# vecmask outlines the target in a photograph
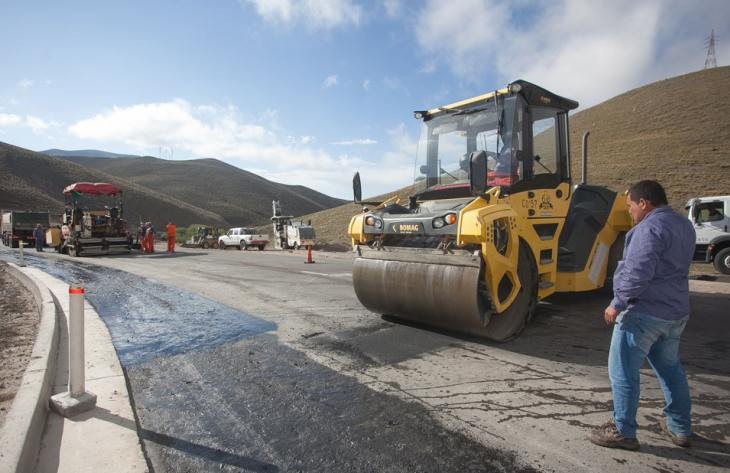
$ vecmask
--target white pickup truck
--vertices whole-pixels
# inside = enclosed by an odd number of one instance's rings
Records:
[[[219,237],[218,242],[219,249],[225,249],[229,246],[234,246],[241,250],[245,250],[251,247],[256,247],[262,252],[268,243],[268,235],[257,234],[253,228],[238,227],[229,229],[225,235]]]
[[[716,270],[724,274],[730,274],[730,196],[715,196],[713,197],[702,197],[691,200],[687,203],[688,217],[695,227],[696,233],[696,243],[694,260],[700,262],[713,263]]]

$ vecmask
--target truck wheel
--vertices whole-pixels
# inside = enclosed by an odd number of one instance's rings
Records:
[[[243,241],[242,240],[239,244],[239,250],[247,250],[247,244]]]
[[[723,274],[730,274],[730,247],[720,250],[715,256],[713,262],[715,269],[719,272]]]
[[[203,243],[202,246],[203,249],[209,249],[209,245],[207,241]]]
[[[259,251],[264,251],[265,245],[263,244],[259,245],[258,246]]]
[[[225,250],[226,248],[226,246],[224,242],[220,242],[218,246],[219,249],[221,250]]]

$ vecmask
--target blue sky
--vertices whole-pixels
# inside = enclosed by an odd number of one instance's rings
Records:
[[[587,0],[456,0],[446,1],[270,0],[162,0],[66,1],[4,0],[0,5],[0,141],[31,149],[100,149],[119,153],[144,154],[171,159],[214,157],[278,182],[304,185],[336,197],[351,198],[351,175],[358,169],[363,176],[364,194],[373,196],[411,183],[420,127],[411,111],[441,105],[498,88],[519,77],[581,102],[582,109],[644,84],[701,69],[706,57],[705,41],[714,27],[718,65],[730,65],[730,1],[622,0],[610,2]]]

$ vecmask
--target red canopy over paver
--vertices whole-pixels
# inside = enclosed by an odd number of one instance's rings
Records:
[[[65,187],[63,191],[64,194],[68,194],[72,192],[90,195],[99,195],[112,196],[120,193],[121,191],[118,187],[110,183],[100,183],[78,182]]]

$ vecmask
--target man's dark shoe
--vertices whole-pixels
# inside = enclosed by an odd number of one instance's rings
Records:
[[[691,448],[691,440],[690,436],[677,435],[670,430],[666,422],[666,418],[661,418],[661,424],[662,430],[668,435],[673,443],[678,446],[685,448]]]
[[[620,434],[613,421],[610,421],[605,424],[593,430],[588,439],[593,443],[597,445],[609,448],[620,448],[630,450],[639,450],[639,441],[635,438],[627,438]]]

